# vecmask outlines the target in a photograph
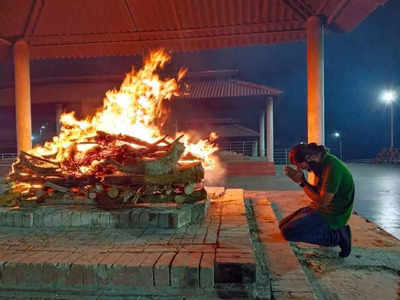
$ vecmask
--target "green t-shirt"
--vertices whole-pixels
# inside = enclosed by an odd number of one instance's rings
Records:
[[[325,153],[322,159],[322,172],[320,189],[325,188],[326,192],[335,194],[332,201],[326,205],[322,205],[317,209],[321,216],[325,219],[332,229],[336,229],[344,226],[347,222],[351,215],[353,207],[355,189],[352,175],[344,163],[335,156],[329,153]]]

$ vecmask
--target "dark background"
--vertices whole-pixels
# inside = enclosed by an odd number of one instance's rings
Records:
[[[325,123],[326,145],[336,154],[339,141],[332,136],[333,131],[339,131],[342,136],[344,159],[373,158],[381,148],[389,147],[389,109],[379,100],[382,90],[389,88],[399,89],[400,51],[400,1],[391,0],[384,6],[378,8],[351,33],[341,34],[327,32],[325,39]],[[171,65],[167,66],[167,71],[174,72],[181,67],[186,67],[191,71],[198,71],[216,69],[240,69],[240,79],[270,86],[282,90],[285,94],[275,104],[275,148],[286,148],[306,139],[306,46],[304,41],[278,44],[173,54]],[[104,74],[121,74],[121,78],[133,65],[140,66],[143,58],[136,56],[115,57],[34,61],[31,62],[31,77]],[[50,136],[55,128],[52,120],[54,111],[33,105],[33,134],[38,135],[41,126],[46,123]],[[0,115],[2,126],[0,141],[15,134],[15,112],[9,108],[0,108]],[[244,125],[256,130],[258,126],[258,117],[252,109],[241,109],[240,118]],[[13,64],[1,64],[0,69],[0,81],[10,81],[13,77]],[[400,146],[399,127],[399,105],[395,104],[395,146]],[[1,151],[7,151],[3,142]]]

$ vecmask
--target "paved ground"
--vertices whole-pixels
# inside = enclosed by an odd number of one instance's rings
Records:
[[[400,299],[400,241],[393,236],[400,238],[400,187],[398,183],[400,178],[400,166],[351,164],[349,166],[355,178],[356,186],[355,210],[360,215],[354,214],[349,221],[353,232],[353,250],[351,255],[345,259],[338,258],[338,248],[325,248],[303,243],[291,243],[291,248],[306,275],[308,284],[312,287],[314,299],[392,299],[396,300]],[[278,166],[275,177],[232,177],[227,179],[226,185],[232,187],[242,187],[246,189],[246,197],[250,198],[256,211],[261,214],[271,206],[277,218],[280,219],[299,208],[308,204],[307,198],[298,186],[289,181],[282,173],[282,168]],[[288,270],[281,274],[280,290],[272,293],[276,299],[300,299],[307,298],[308,285],[300,280],[293,280],[291,273],[296,269],[296,263],[290,259],[290,255],[280,248],[280,255],[273,251],[269,251],[270,260],[276,262],[278,269]],[[275,225],[267,231],[267,245],[286,244]],[[265,224],[266,220],[257,218],[259,224]]]
[[[185,280],[186,267],[181,266],[176,253],[182,252],[182,261],[189,262],[189,270],[195,270],[191,274],[200,274],[197,285],[201,286],[201,270],[202,260],[205,254],[211,255],[215,265],[214,277],[224,283],[241,280],[255,271],[255,286],[248,297],[256,295],[268,299],[321,299],[325,300],[350,299],[400,299],[400,241],[381,228],[387,229],[397,235],[399,208],[400,188],[396,185],[400,168],[392,166],[349,165],[355,177],[357,191],[356,202],[356,210],[371,220],[376,220],[379,226],[355,213],[349,221],[353,231],[353,250],[351,255],[344,259],[338,257],[339,248],[317,247],[303,243],[286,243],[278,228],[278,220],[300,207],[307,205],[308,200],[300,189],[285,178],[279,168],[275,177],[230,177],[226,182],[226,186],[234,186],[246,189],[244,196],[247,200],[239,202],[240,189],[230,190],[227,195],[212,202],[206,222],[198,226],[192,226],[177,235],[169,233],[161,238],[154,232],[132,239],[136,234],[129,232],[121,231],[115,236],[112,231],[63,233],[47,232],[35,236],[26,231],[12,233],[6,228],[0,230],[3,243],[0,249],[7,259],[12,251],[20,252],[11,255],[11,259],[30,264],[36,257],[43,261],[48,258],[39,251],[49,251],[53,249],[74,251],[78,264],[104,265],[96,260],[104,259],[100,255],[121,260],[125,254],[134,258],[139,253],[148,251],[158,257],[148,256],[152,267],[153,284],[157,283],[157,261],[165,254],[154,254],[155,248],[168,249],[170,261],[166,263],[169,284],[179,284],[180,280]],[[247,265],[247,270],[238,278],[223,279],[223,274],[234,274],[231,266],[232,259],[240,265]],[[16,266],[8,261],[2,260],[1,269]],[[228,296],[237,299],[246,298],[245,293],[239,293]],[[98,254],[85,261],[90,249]],[[202,245],[209,234],[212,242]],[[36,256],[31,258],[31,251],[36,251]],[[229,260],[225,270],[217,266],[223,266]],[[195,242],[198,236],[201,240],[200,245]],[[3,283],[8,277],[0,276]],[[176,299],[192,298],[188,295]],[[108,248],[110,240],[112,247]]]
[[[353,174],[356,186],[355,205],[355,210],[361,215],[384,229],[399,239],[400,239],[400,166],[396,165],[355,164],[348,164],[349,167]],[[243,188],[247,190],[300,190],[298,186],[290,181],[282,173],[282,166],[276,166],[276,176],[264,176],[250,177],[242,176],[229,178],[223,183],[229,187]]]
[[[292,260],[290,254],[284,250],[284,244],[287,244],[275,226],[271,226],[265,233],[267,237],[266,249],[279,245],[279,252],[269,250],[268,254],[276,269],[281,270],[280,290],[274,294],[276,299],[304,299],[309,284],[312,288],[314,299],[321,299],[325,300],[338,299],[346,300],[351,299],[391,299],[396,300],[400,299],[400,241],[362,217],[355,214],[350,219],[353,235],[353,249],[351,255],[345,259],[338,257],[339,247],[330,248],[315,246],[304,243],[291,243],[291,248],[297,259],[296,261]],[[299,207],[305,206],[309,203],[302,191],[247,191],[245,197],[252,199],[253,206],[260,215],[272,207],[275,215],[279,219],[289,214]],[[298,279],[298,275],[294,276],[293,273],[297,273],[296,262],[300,263],[306,275],[308,285]],[[258,217],[259,224],[266,224],[266,220]],[[275,268],[269,268],[273,272]]]

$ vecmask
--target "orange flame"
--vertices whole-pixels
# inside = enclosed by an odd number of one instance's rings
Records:
[[[102,106],[95,115],[82,120],[75,119],[74,112],[62,114],[60,119],[61,127],[60,134],[42,146],[38,146],[31,150],[31,154],[46,157],[62,166],[68,160],[72,157],[76,162],[85,157],[85,153],[94,148],[96,144],[91,144],[87,142],[91,138],[95,137],[98,131],[114,134],[121,134],[136,137],[147,142],[152,143],[158,140],[162,137],[160,129],[167,119],[168,111],[165,104],[178,94],[178,82],[186,73],[185,69],[179,71],[177,78],[161,80],[156,72],[158,68],[163,68],[166,62],[170,60],[170,56],[163,50],[152,51],[146,60],[144,66],[136,72],[133,68],[126,76],[119,90],[111,90],[106,93]],[[202,160],[205,169],[211,168],[216,164],[210,155],[218,149],[207,140],[201,140],[194,144],[189,142],[190,137],[186,135],[180,140],[185,143],[186,153],[190,153]],[[91,165],[80,166],[79,173],[88,174],[99,161],[93,161]],[[125,143],[135,148],[135,145],[120,141],[120,145]]]

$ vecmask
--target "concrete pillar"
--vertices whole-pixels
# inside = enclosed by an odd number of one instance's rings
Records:
[[[307,21],[307,87],[308,103],[307,118],[308,138],[308,142],[314,142],[318,144],[325,144],[324,135],[324,25],[320,17],[316,16],[310,16]]]
[[[267,161],[269,162],[273,162],[274,160],[273,156],[274,152],[274,138],[273,117],[273,100],[271,96],[267,101],[266,106],[266,135],[267,155]]]
[[[255,139],[255,141],[253,141],[252,146],[252,157],[257,157],[258,151],[258,143]]]
[[[18,40],[14,45],[13,49],[14,59],[14,70],[15,92],[16,117],[17,145],[18,154],[21,151],[26,151],[32,149],[32,132],[31,109],[30,80],[30,64],[29,45],[23,40]]]
[[[56,130],[57,136],[60,132],[61,128],[60,118],[63,110],[63,108],[62,104],[56,104]]]
[[[265,157],[265,111],[263,111],[260,113],[259,122],[259,150],[260,148],[259,155],[261,157]]]

